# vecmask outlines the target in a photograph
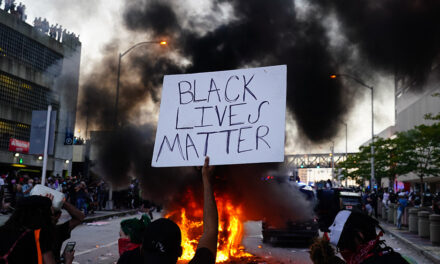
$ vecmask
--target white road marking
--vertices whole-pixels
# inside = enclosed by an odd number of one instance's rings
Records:
[[[101,246],[86,250],[76,253],[75,252],[75,256],[78,256],[92,252],[101,248],[104,248],[112,246],[118,243],[118,241],[114,241],[114,242],[109,243]]]

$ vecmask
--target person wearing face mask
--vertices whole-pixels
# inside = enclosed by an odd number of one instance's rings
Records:
[[[120,237],[118,241],[118,246],[120,257],[117,263],[119,264],[132,263],[142,263],[140,247],[142,243],[142,239],[143,233],[147,225],[151,223],[150,219],[145,213],[140,219],[134,218],[128,219],[121,221],[120,226]]]
[[[30,192],[32,189],[34,185],[34,180],[32,179],[28,179],[26,185],[25,183],[22,187],[22,192],[24,197],[28,197],[30,196]]]
[[[330,243],[336,247],[347,264],[378,264],[382,263],[405,264],[409,263],[405,258],[391,248],[387,246],[381,238],[383,231],[376,220],[369,216],[358,212],[343,210],[339,212],[330,228]],[[376,228],[381,230],[377,235]]]

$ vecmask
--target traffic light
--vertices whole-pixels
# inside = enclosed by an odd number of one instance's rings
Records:
[[[19,160],[19,164],[23,164],[23,159],[21,157]]]
[[[304,168],[304,165],[302,164],[299,166],[302,168]]]
[[[320,168],[320,164],[318,163],[316,167],[317,168],[319,169]]]

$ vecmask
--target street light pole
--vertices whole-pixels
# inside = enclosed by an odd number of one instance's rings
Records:
[[[115,131],[118,126],[118,111],[119,95],[120,79],[121,63],[122,57],[126,55],[128,53],[135,48],[143,45],[152,44],[158,44],[164,46],[168,44],[166,41],[146,41],[144,42],[140,42],[132,46],[122,53],[119,53],[118,61],[117,80],[116,89],[115,104],[114,125],[114,129]],[[113,206],[112,195],[113,189],[111,184],[110,183],[109,190],[109,199],[106,203],[106,209],[109,210],[113,210]]]
[[[346,138],[345,143],[346,143],[345,146],[345,161],[347,161],[348,155],[348,128],[347,123],[344,122],[343,124],[345,125],[345,140]],[[346,183],[345,181],[346,187],[348,187],[348,181],[346,176]],[[346,172],[347,174],[347,164],[345,167]]]
[[[374,107],[374,103],[373,105],[374,99],[374,87],[366,84],[362,80],[357,77],[346,74],[334,74],[329,77],[333,79],[339,77],[337,76],[346,77],[353,80],[364,87],[369,89],[370,91],[371,89],[371,188],[374,188],[375,182],[375,178],[374,157]]]
[[[115,108],[114,126],[115,130],[118,125],[118,108],[119,94],[120,80],[121,60],[125,55],[135,48],[143,45],[154,44],[158,44],[162,46],[166,46],[168,43],[165,41],[144,41],[146,42],[141,42],[134,45],[122,53],[119,53],[118,63],[117,80],[116,90],[115,107]]]
[[[119,55],[118,64],[117,79],[115,104],[115,108],[114,125],[115,130],[118,125],[117,118],[118,120],[118,107],[119,95],[120,77],[120,73],[121,63],[122,55],[120,52]]]
[[[376,183],[375,176],[374,157],[374,114],[374,103],[373,105],[374,99],[374,90],[372,86],[371,89],[371,121],[372,119],[371,128],[371,135],[372,139],[371,140],[371,188],[374,188],[374,186]]]
[[[335,147],[334,141],[330,141],[332,142],[332,146],[330,147],[331,149],[331,159],[332,175],[332,182],[335,178],[334,167],[334,145]]]

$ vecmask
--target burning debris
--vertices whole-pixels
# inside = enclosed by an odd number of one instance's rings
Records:
[[[203,6],[202,16],[180,1],[136,0],[128,3],[123,13],[125,28],[153,40],[165,38],[171,44],[166,53],[160,52],[153,48],[148,52],[135,52],[126,57],[121,74],[120,102],[118,107],[120,124],[117,131],[100,138],[97,170],[119,186],[125,186],[132,176],[139,178],[144,192],[149,198],[167,205],[169,216],[177,221],[186,233],[188,248],[195,247],[191,242],[200,230],[201,209],[198,188],[199,178],[193,168],[175,168],[159,169],[150,167],[157,114],[155,106],[147,110],[141,106],[158,104],[163,75],[235,69],[239,68],[286,64],[288,69],[287,106],[294,117],[304,142],[318,143],[327,140],[336,134],[343,119],[352,106],[355,90],[344,86],[340,79],[330,79],[329,74],[351,69],[357,74],[394,74],[399,84],[420,87],[432,76],[439,74],[440,34],[440,1],[387,0],[376,4],[366,0],[354,1],[329,1],[253,0],[219,0]],[[298,193],[284,186],[267,187],[258,178],[272,165],[260,164],[222,167],[224,177],[216,196],[221,209],[222,239],[218,246],[226,256],[238,256],[242,253],[239,242],[242,235],[242,221],[271,217],[280,222],[287,217],[305,218],[311,215],[310,205],[299,197]],[[109,130],[114,129],[114,89],[116,81],[118,44],[117,38],[105,51],[105,59],[86,79],[82,87],[83,93],[79,108],[82,115],[94,129]],[[335,33],[342,36],[335,41]],[[139,116],[144,116],[148,116],[140,122]]]

